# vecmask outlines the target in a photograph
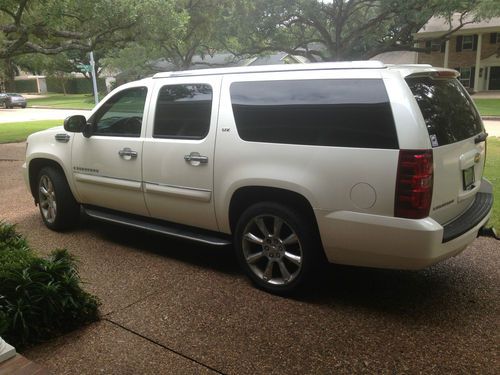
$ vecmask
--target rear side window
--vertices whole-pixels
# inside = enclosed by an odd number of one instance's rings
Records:
[[[156,108],[153,137],[158,138],[197,139],[203,139],[208,133],[210,124],[212,101],[212,89],[209,85],[201,84],[173,85],[165,86],[160,89]]]
[[[429,77],[413,77],[406,80],[419,106],[425,121],[431,142],[433,147],[441,146],[461,141],[482,132],[483,130],[480,117],[473,105],[465,90],[456,79],[433,79]]]
[[[331,80],[309,80],[242,82],[233,83],[230,88],[233,111],[239,136],[247,141],[328,146],[397,149],[398,143],[394,122],[388,98],[383,81],[379,79],[333,79]]]

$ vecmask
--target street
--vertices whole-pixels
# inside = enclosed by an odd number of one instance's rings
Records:
[[[69,116],[77,114],[81,114],[87,116],[91,113],[87,110],[78,110],[56,109],[25,108],[25,109],[16,108],[12,109],[8,109],[0,108],[0,123],[19,122],[41,120],[62,120]]]
[[[0,145],[0,219],[15,223],[19,231],[27,236],[30,244],[43,255],[55,248],[66,248],[78,258],[85,289],[101,298],[102,321],[23,352],[25,356],[57,374],[192,373],[259,374],[265,373],[286,374],[365,373],[498,374],[499,311],[498,296],[500,255],[498,242],[490,238],[479,238],[460,255],[422,271],[400,271],[331,266],[319,279],[316,288],[292,298],[281,298],[254,289],[240,271],[230,248],[212,248],[84,219],[79,229],[64,233],[52,232],[43,225],[37,208],[23,183],[20,171],[24,152],[24,143]]]

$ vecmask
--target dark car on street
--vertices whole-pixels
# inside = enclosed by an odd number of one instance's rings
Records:
[[[27,104],[27,102],[25,98],[21,95],[16,93],[0,93],[0,107],[7,108],[12,108],[17,107],[26,108]]]

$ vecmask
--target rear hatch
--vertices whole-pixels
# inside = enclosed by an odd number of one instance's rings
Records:
[[[443,225],[455,219],[470,207],[479,189],[483,172],[486,153],[486,134],[480,117],[471,99],[464,88],[455,77],[457,72],[449,70],[445,70],[423,75],[419,74],[411,75],[405,78],[418,104],[425,122],[433,150],[434,171],[433,182],[433,196],[429,216]]]

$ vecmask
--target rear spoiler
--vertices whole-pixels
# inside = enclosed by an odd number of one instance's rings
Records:
[[[407,75],[405,78],[428,77],[434,79],[452,79],[457,78],[461,75],[458,71],[451,69],[431,69],[433,70],[429,70],[417,72]]]

